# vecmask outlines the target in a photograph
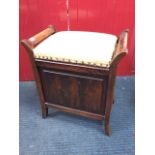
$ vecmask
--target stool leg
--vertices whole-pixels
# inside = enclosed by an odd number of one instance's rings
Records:
[[[105,119],[105,123],[104,121],[105,125],[104,123],[105,128],[104,131],[107,136],[110,136],[110,127],[109,123],[110,123],[109,119]]]
[[[48,107],[42,107],[42,118],[46,118],[48,115]]]
[[[110,134],[110,124],[109,126],[110,120],[110,115],[112,108],[112,106],[114,98],[114,90],[116,75],[116,67],[112,67],[110,70],[109,77],[108,76],[108,81],[107,96],[106,102],[105,115],[105,134],[109,136]]]

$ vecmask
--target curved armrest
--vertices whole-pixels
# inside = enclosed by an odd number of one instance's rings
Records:
[[[129,30],[127,29],[122,32],[121,33],[118,38],[117,43],[116,41],[115,51],[113,53],[111,64],[111,66],[113,66],[117,65],[120,61],[128,52],[127,46],[128,38],[128,34]]]
[[[27,40],[23,40],[21,41],[22,45],[24,45],[25,47],[25,45],[32,49],[35,47],[44,40],[48,37],[56,32],[56,30],[54,26],[50,25],[49,24],[48,28],[47,28],[39,33],[35,35]]]

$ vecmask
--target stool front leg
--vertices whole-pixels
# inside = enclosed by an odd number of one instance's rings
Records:
[[[110,114],[112,109],[112,105],[114,102],[114,88],[115,84],[116,74],[117,65],[120,61],[127,53],[128,52],[127,47],[128,34],[128,30],[124,30],[120,35],[118,38],[116,45],[115,50],[113,53],[112,60],[110,66],[109,74],[108,79],[107,97],[106,101],[105,118],[105,133],[106,135],[110,135],[110,124],[109,126],[110,120]]]
[[[46,118],[48,115],[48,108],[46,104],[45,103],[45,98],[44,96],[42,83],[41,81],[37,67],[33,53],[33,48],[34,48],[45,39],[56,32],[55,27],[53,26],[49,26],[49,27],[32,37],[27,40],[27,39],[21,41],[21,43],[24,47],[25,48],[27,53],[29,57],[30,62],[32,66],[35,80],[36,84],[40,99],[42,114],[42,118]]]
[[[24,40],[21,42],[22,44],[25,48],[28,54],[33,70],[35,80],[36,84],[36,85],[38,92],[40,100],[42,113],[42,118],[46,118],[48,114],[48,110],[45,104],[45,99],[42,87],[41,79],[40,78],[37,67],[36,66],[35,60],[34,59],[33,52],[31,48],[31,46],[27,40]]]
[[[116,67],[112,67],[110,70],[108,80],[107,96],[106,101],[105,117],[105,123],[104,121],[105,125],[105,134],[109,136],[110,134],[110,124],[109,126],[110,122],[110,114],[112,109],[112,105],[114,100],[114,90],[116,75]]]
[[[110,119],[106,119],[105,122],[105,127],[104,131],[105,135],[110,136]]]

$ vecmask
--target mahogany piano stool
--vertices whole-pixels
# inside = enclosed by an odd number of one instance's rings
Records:
[[[52,107],[57,109],[61,111],[68,112],[74,114],[79,115],[98,120],[104,120],[104,124],[105,126],[104,130],[106,135],[110,135],[109,121],[110,123],[110,115],[114,99],[114,90],[116,74],[117,65],[120,61],[128,52],[127,47],[128,33],[128,29],[124,30],[118,37],[114,35],[103,33],[94,32],[78,31],[63,31],[57,32],[54,26],[50,25],[44,30],[30,38],[20,41],[27,51],[31,63],[41,104],[42,113],[42,117],[45,118],[48,116],[48,108]]]

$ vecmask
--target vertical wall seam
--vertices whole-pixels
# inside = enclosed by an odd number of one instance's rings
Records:
[[[67,24],[67,30],[70,31],[70,21],[69,8],[69,0],[66,0],[66,10]]]

